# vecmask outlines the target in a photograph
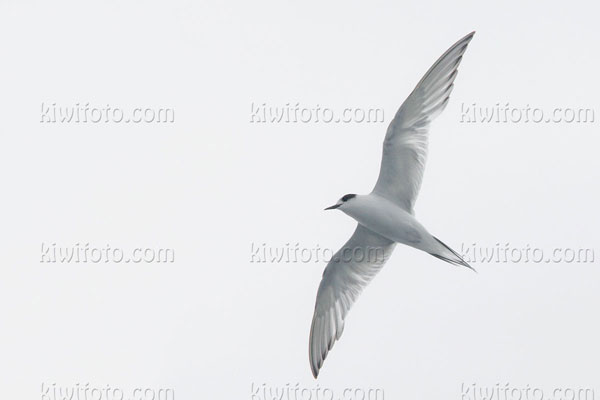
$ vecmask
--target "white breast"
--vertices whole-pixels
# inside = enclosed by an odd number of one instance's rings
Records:
[[[343,207],[342,211],[356,220],[357,222],[371,230],[393,241],[421,249],[421,244],[428,243],[431,236],[419,222],[410,214],[400,207],[391,202],[386,199],[375,194],[358,196],[348,203],[347,207]]]

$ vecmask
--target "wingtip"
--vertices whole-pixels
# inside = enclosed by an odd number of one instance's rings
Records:
[[[314,361],[311,357],[310,362],[311,372],[315,380],[316,379],[318,378],[320,368],[318,364],[314,362]]]
[[[469,43],[475,35],[476,31],[472,31],[466,35],[461,39],[458,42],[458,43],[465,42]]]

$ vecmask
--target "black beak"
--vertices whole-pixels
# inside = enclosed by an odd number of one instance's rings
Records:
[[[335,209],[341,206],[341,204],[336,204],[334,205],[326,208],[323,210],[328,210]]]

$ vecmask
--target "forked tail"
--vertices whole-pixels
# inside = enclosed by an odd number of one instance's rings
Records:
[[[435,253],[429,253],[433,256],[449,263],[456,265],[464,266],[476,272],[478,272],[472,267],[455,251],[438,239],[439,238],[433,237],[442,247],[445,250],[443,254]]]

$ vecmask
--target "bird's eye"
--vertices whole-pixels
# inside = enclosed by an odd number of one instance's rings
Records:
[[[343,196],[341,200],[344,202],[348,201],[350,199],[355,197],[357,195],[353,194],[347,194]]]

